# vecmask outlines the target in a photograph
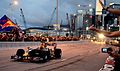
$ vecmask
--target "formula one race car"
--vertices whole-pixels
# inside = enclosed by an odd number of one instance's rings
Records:
[[[25,50],[23,49],[18,49],[15,55],[11,56],[11,59],[19,61],[26,60],[27,60],[31,62],[37,62],[35,61],[40,62],[41,61],[45,62],[51,59],[56,59],[61,58],[62,53],[61,49],[55,47],[53,50],[49,48],[44,48],[40,49],[42,48],[38,49],[38,48],[30,50],[31,51],[25,52]]]

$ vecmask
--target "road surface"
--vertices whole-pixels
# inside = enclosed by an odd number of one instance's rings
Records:
[[[4,49],[0,50],[0,71],[99,71],[99,69],[103,66],[106,59],[108,55],[106,54],[101,53],[100,50],[101,48],[107,46],[102,44],[98,44],[88,41],[84,41],[80,40],[82,41],[70,41],[60,42],[58,43],[58,47],[62,49],[62,57],[61,59],[51,60],[49,62],[43,63],[37,63],[21,62],[16,62],[11,60],[10,57],[11,55],[15,54],[15,53],[18,48],[12,48]]]

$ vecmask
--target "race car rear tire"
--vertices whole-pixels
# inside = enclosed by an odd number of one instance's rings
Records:
[[[55,49],[54,54],[55,56],[53,57],[57,58],[61,58],[62,53],[61,49]]]

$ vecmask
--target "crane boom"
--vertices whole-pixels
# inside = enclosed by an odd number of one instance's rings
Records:
[[[25,17],[23,12],[22,8],[20,8],[21,14],[23,21],[25,29],[27,28]]]
[[[53,19],[56,9],[56,7],[55,7],[53,12],[52,13],[49,23],[49,25],[50,25]]]
[[[67,24],[70,31],[70,23],[68,13],[66,13],[67,18],[66,21],[67,19]]]

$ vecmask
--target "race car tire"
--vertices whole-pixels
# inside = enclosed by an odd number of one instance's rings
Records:
[[[48,60],[50,60],[51,56],[50,51],[49,49],[46,53],[48,57]]]
[[[45,55],[44,54],[42,62],[43,61],[44,62],[48,61],[48,57],[49,56]]]
[[[55,56],[53,57],[57,58],[61,58],[62,53],[61,49],[55,49],[54,54]]]
[[[26,52],[22,49],[18,49],[16,55],[20,56],[24,56],[22,55]]]
[[[51,56],[50,55],[50,50],[51,49],[47,48],[40,51],[40,57],[44,58],[45,60],[49,60]],[[47,58],[46,59],[46,57],[47,57]]]
[[[16,54],[18,57],[18,59],[23,59],[23,54],[26,52],[22,49],[18,49],[16,53]]]

